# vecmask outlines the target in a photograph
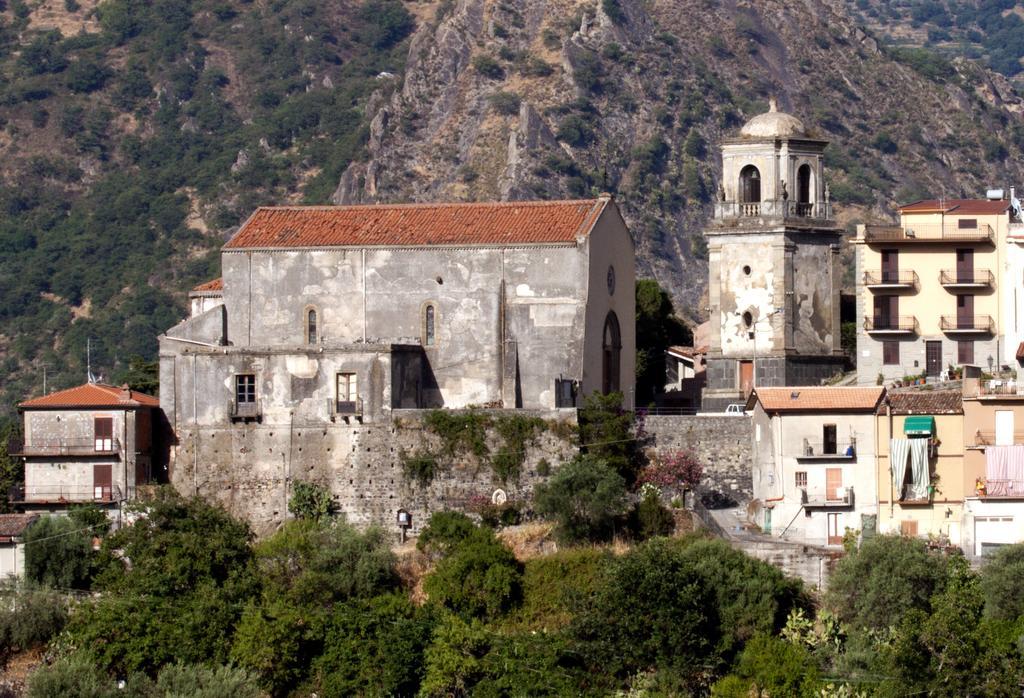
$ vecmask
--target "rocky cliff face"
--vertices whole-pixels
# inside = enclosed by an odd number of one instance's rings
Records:
[[[931,195],[981,195],[986,187],[1019,182],[1020,166],[1008,156],[1024,138],[1020,122],[1021,100],[1008,81],[965,60],[924,66],[902,63],[845,14],[843,3],[818,0],[742,2],[605,0],[600,3],[572,0],[461,0],[439,6],[435,17],[420,26],[411,41],[403,84],[388,95],[383,90],[370,101],[369,158],[346,169],[333,200],[338,203],[408,200],[516,199],[585,196],[605,190],[615,193],[636,237],[642,275],[655,276],[670,289],[680,309],[695,320],[703,314],[698,301],[706,283],[700,232],[709,214],[709,194],[717,188],[717,142],[765,107],[769,95],[830,141],[829,175],[844,221],[885,217],[895,203]]]

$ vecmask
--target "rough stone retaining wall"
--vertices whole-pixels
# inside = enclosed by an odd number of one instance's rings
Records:
[[[728,495],[742,505],[752,500],[753,429],[751,416],[745,416],[699,415],[646,415],[644,427],[650,439],[648,447],[660,453],[681,450],[691,450],[705,465],[704,477],[699,490],[704,491],[717,491]]]
[[[181,430],[170,481],[185,495],[198,494],[220,504],[234,514],[249,521],[258,536],[270,535],[287,517],[287,504],[294,481],[305,480],[328,486],[339,509],[350,523],[363,527],[376,524],[397,535],[396,515],[400,508],[412,513],[412,536],[424,526],[432,512],[447,509],[465,510],[472,498],[491,498],[497,488],[504,491],[509,502],[529,502],[536,484],[548,479],[536,470],[541,460],[547,460],[553,469],[574,456],[576,449],[568,428],[545,429],[527,449],[519,478],[503,484],[488,467],[469,455],[458,455],[426,485],[405,477],[401,455],[439,444],[439,439],[423,427],[424,410],[394,410],[391,420],[368,424],[323,423],[274,426],[251,423]],[[486,410],[497,417],[512,415],[542,417],[550,426],[562,421],[575,426],[576,411]],[[490,431],[487,440],[493,452],[503,443]]]

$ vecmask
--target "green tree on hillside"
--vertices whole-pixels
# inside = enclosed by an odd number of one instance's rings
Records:
[[[675,316],[672,301],[655,279],[639,279],[636,283],[636,345],[637,353],[636,376],[636,403],[641,406],[654,399],[655,394],[663,392],[666,376],[665,352],[669,346],[693,344],[692,332]]]

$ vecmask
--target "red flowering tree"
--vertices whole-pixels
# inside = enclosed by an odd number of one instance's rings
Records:
[[[638,480],[640,484],[649,483],[661,488],[691,490],[695,489],[701,480],[704,468],[703,463],[690,451],[674,451],[655,456],[651,461],[641,472]]]

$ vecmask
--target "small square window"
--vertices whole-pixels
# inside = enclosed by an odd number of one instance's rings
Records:
[[[805,489],[807,486],[807,471],[796,471],[795,474],[795,486],[798,488]]]

